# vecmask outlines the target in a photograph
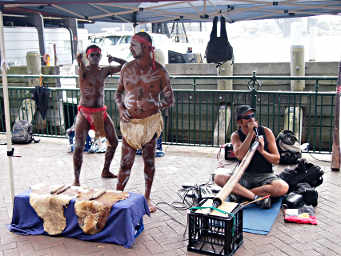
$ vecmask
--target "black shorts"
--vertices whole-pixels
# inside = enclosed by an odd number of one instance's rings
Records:
[[[269,173],[253,174],[248,174],[244,173],[239,182],[241,185],[248,189],[250,189],[261,186],[265,185],[270,184],[275,180],[280,180],[279,176],[273,173]]]

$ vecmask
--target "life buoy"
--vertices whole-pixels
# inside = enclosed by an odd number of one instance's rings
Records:
[[[43,56],[43,60],[46,66],[50,66],[50,55],[48,54],[44,54]]]

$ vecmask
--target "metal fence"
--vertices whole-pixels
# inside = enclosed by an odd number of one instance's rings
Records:
[[[193,88],[188,90],[174,90],[175,98],[175,105],[163,113],[165,124],[163,135],[163,141],[168,144],[175,144],[209,146],[217,146],[224,143],[229,142],[231,133],[236,129],[235,114],[235,108],[241,104],[249,104],[256,108],[256,117],[262,125],[266,126],[273,130],[275,136],[283,129],[294,130],[302,143],[310,143],[312,152],[331,152],[333,131],[335,100],[335,92],[319,92],[319,81],[323,80],[336,81],[338,77],[258,77],[254,76],[236,77],[223,77],[173,76],[171,80],[182,79],[191,79]],[[43,119],[35,105],[26,100],[32,97],[33,87],[9,87],[11,120],[24,119],[31,121],[33,125],[35,134],[42,136],[66,136],[66,129],[72,126],[76,115],[80,93],[79,89],[49,88],[49,95],[47,117]],[[311,92],[271,91],[261,91],[260,80],[315,80],[315,91]],[[198,79],[245,79],[250,90],[230,90],[226,91],[218,90],[206,90],[198,89],[197,84]],[[113,118],[119,137],[119,115],[114,99],[115,89],[105,89],[105,98],[108,114]],[[0,131],[5,131],[3,99],[0,108]],[[34,77],[21,75],[17,77]],[[52,77],[62,77],[60,76],[48,76]]]
[[[235,108],[241,104],[249,104],[252,96],[249,91],[175,91],[176,103],[168,112],[165,140],[171,143],[181,143],[193,145],[204,145],[215,146],[229,141],[230,135],[236,128]],[[334,101],[335,93],[294,92],[267,92],[261,91],[256,93],[256,117],[262,125],[269,127],[277,135],[281,130],[285,129],[294,130],[302,143],[310,143],[312,151],[318,152],[325,151],[331,153],[334,112]]]

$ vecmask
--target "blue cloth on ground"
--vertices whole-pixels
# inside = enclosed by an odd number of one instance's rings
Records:
[[[144,196],[136,193],[129,193],[129,197],[125,200],[119,201],[113,205],[110,215],[104,228],[101,232],[93,235],[84,234],[78,223],[78,219],[75,214],[74,207],[75,201],[73,198],[64,210],[67,225],[63,232],[59,236],[76,238],[81,240],[111,243],[122,245],[127,248],[131,248],[136,238],[144,229],[143,220],[143,216],[146,214],[150,214],[147,202]],[[14,202],[12,222],[8,227],[9,231],[24,235],[48,235],[44,230],[42,220],[36,213],[29,203],[29,193],[19,195],[15,196]]]
[[[249,233],[265,235],[269,233],[273,224],[275,221],[281,208],[282,198],[281,198],[276,201],[272,203],[272,207],[269,209],[263,209],[258,206],[254,204],[248,206],[243,209],[243,231]]]

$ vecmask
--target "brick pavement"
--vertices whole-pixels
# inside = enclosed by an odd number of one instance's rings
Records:
[[[187,241],[183,235],[185,230],[186,218],[186,211],[176,211],[164,204],[160,204],[161,209],[168,212],[177,222],[160,210],[148,217],[144,217],[145,229],[137,239],[133,247],[129,249],[116,245],[81,241],[69,238],[41,236],[22,236],[8,232],[6,225],[10,223],[10,211],[8,167],[6,152],[6,146],[0,146],[1,151],[0,158],[0,256],[19,255],[35,256],[46,255],[57,256],[70,255],[125,255],[129,256],[144,255],[198,255],[186,251]],[[325,171],[324,182],[318,189],[319,193],[319,203],[316,209],[318,226],[284,223],[282,212],[278,217],[270,233],[266,236],[244,233],[244,242],[234,255],[238,256],[267,255],[274,255],[278,256],[287,255],[308,256],[323,255],[330,256],[341,255],[341,202],[337,199],[341,198],[341,173],[330,172],[330,163],[315,160],[309,155],[304,155],[308,160],[323,167]],[[156,174],[152,194],[152,201],[169,203],[180,200],[176,192],[183,183],[201,184],[207,182],[216,165],[216,148],[207,148],[176,146],[165,146],[166,156],[156,159]],[[28,189],[30,185],[42,182],[54,184],[61,183],[68,184],[73,182],[72,154],[66,152],[67,139],[59,139],[41,138],[41,143],[15,146],[15,154],[23,156],[19,158],[13,158],[15,185],[15,192],[19,193]],[[99,178],[104,159],[104,154],[89,154],[85,153],[81,179],[82,184],[94,187],[116,188],[116,180],[106,180]],[[140,193],[144,193],[143,164],[141,156],[136,156],[131,178],[127,186],[127,191]],[[118,171],[120,157],[120,144],[110,170]],[[330,159],[330,155],[314,155],[319,158],[326,160]],[[5,138],[0,134],[0,141]]]

